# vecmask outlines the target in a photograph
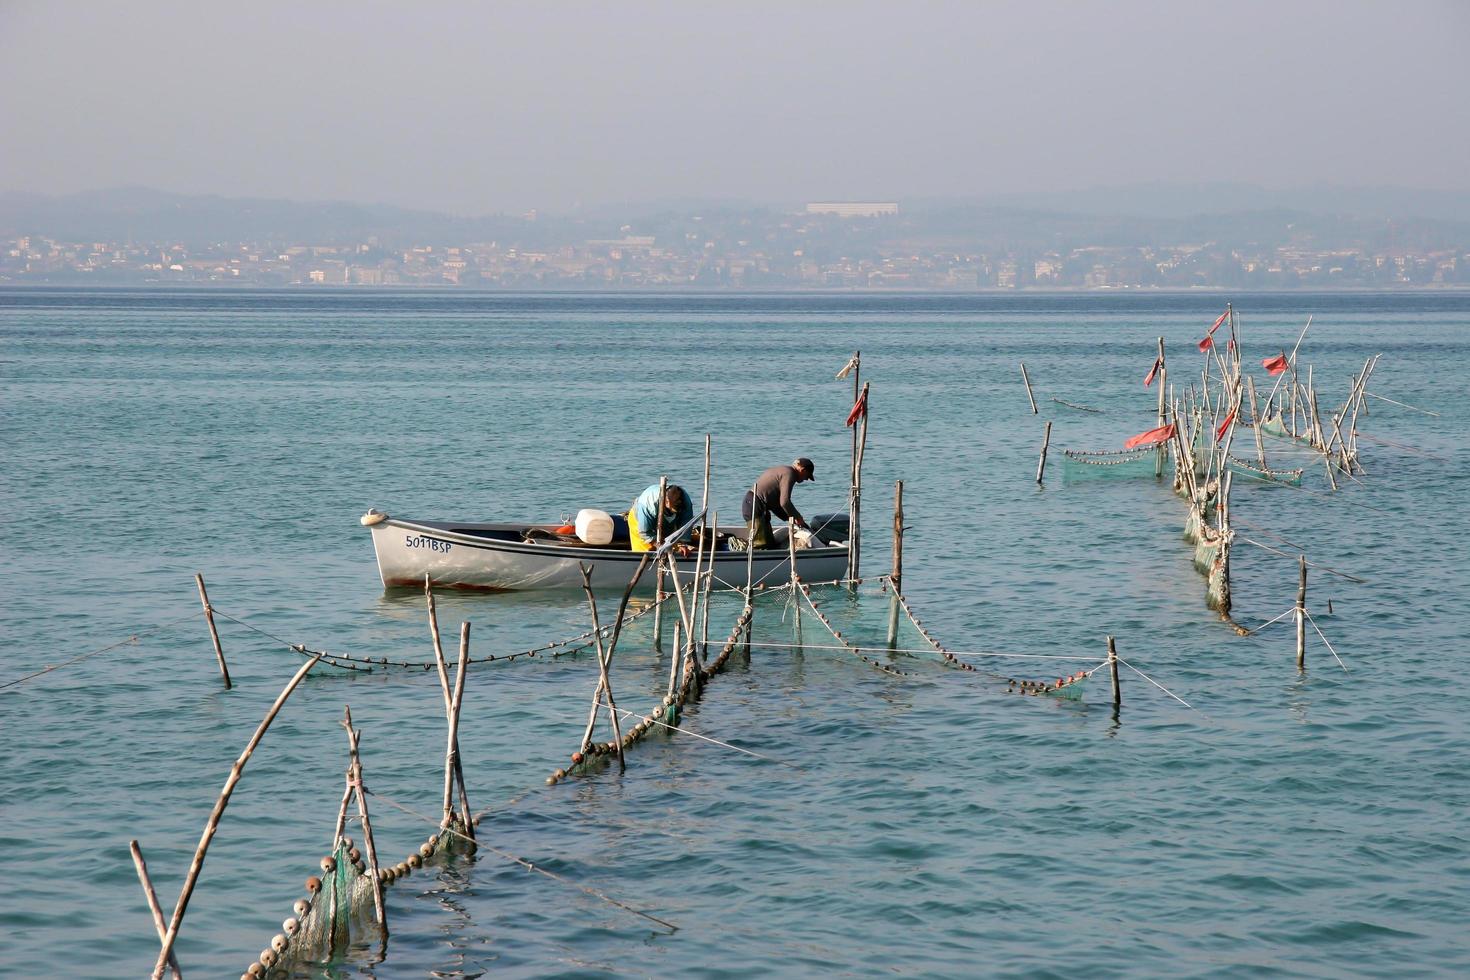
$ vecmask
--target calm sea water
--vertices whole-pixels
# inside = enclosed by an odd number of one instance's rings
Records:
[[[216,607],[293,642],[371,656],[429,656],[421,598],[383,593],[359,515],[371,505],[408,518],[555,519],[585,506],[620,507],[661,474],[697,487],[704,432],[715,440],[714,507],[730,515],[755,472],[803,453],[816,461],[818,481],[797,498],[808,511],[842,507],[850,389],[832,376],[855,347],[873,384],[865,570],[886,569],[892,481],[906,480],[905,590],[941,641],[1004,676],[1045,678],[1102,660],[1110,633],[1124,658],[1193,705],[1190,710],[1126,670],[1122,712],[1114,713],[1100,673],[1079,703],[1007,695],[993,677],[947,669],[936,656],[898,657],[907,677],[888,677],[833,649],[818,629],[771,602],[756,619],[756,651],[713,682],[686,727],[786,762],[781,766],[686,736],[649,738],[630,753],[628,770],[541,785],[577,743],[597,671],[591,658],[529,659],[473,671],[460,735],[482,839],[680,926],[675,935],[489,853],[402,881],[387,893],[392,938],[382,963],[366,949],[305,976],[1056,976],[1459,976],[1467,970],[1469,735],[1462,697],[1469,582],[1459,528],[1470,505],[1464,442],[1470,297],[1452,296],[1237,296],[1246,353],[1258,359],[1290,346],[1308,313],[1316,318],[1302,350],[1327,401],[1340,401],[1365,357],[1382,352],[1374,390],[1441,414],[1433,418],[1375,400],[1360,430],[1410,449],[1363,441],[1364,475],[1334,496],[1239,484],[1233,510],[1252,538],[1358,576],[1364,584],[1313,571],[1308,602],[1349,671],[1313,636],[1306,675],[1296,673],[1289,626],[1242,639],[1206,610],[1175,497],[1152,480],[1065,483],[1060,448],[1107,448],[1152,425],[1152,393],[1139,385],[1162,334],[1179,377],[1223,299],[1202,296],[736,297],[6,290],[0,294],[4,654],[0,683],[138,634],[139,641],[0,691],[0,844],[9,874],[0,902],[0,972],[18,976],[140,976],[158,949],[126,847],[138,837],[168,907],[229,766],[300,658],[263,635],[220,621],[235,688],[222,691],[191,578],[203,571]],[[322,667],[295,692],[249,766],[212,848],[177,949],[191,976],[237,976],[278,929],[329,840],[346,757],[340,712],[351,704],[374,792],[432,814],[442,778],[443,718],[431,673],[346,674]],[[586,629],[585,605],[571,595],[442,596],[441,622],[472,620],[474,653],[509,652]],[[1237,619],[1254,626],[1293,603],[1296,564],[1244,543],[1233,559]],[[643,620],[626,636],[613,677],[622,703],[644,708],[660,693],[665,669]],[[882,639],[884,599],[827,590],[822,600],[852,636]],[[380,850],[398,860],[433,828],[374,801]],[[1044,419],[1055,421],[1046,489],[1032,483]],[[1026,361],[1042,415],[1030,415],[1017,371]],[[1063,661],[979,657],[1003,652],[1086,659]],[[736,609],[720,604],[712,631],[722,637]]]

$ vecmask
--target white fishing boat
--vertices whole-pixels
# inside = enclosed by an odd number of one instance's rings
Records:
[[[381,579],[385,588],[423,587],[426,574],[434,586],[498,592],[582,587],[581,565],[590,565],[593,588],[610,590],[626,588],[645,553],[631,551],[627,544],[591,545],[565,526],[528,523],[485,523],[405,520],[372,509],[360,520],[371,532]],[[812,518],[814,533],[806,546],[795,549],[797,574],[807,582],[831,582],[845,577],[848,557],[848,518],[844,514]],[[747,578],[746,528],[742,525],[717,527],[713,565],[715,588],[744,588]],[[775,528],[777,548],[755,551],[749,562],[752,581],[768,586],[788,583],[790,576],[790,552],[785,528]],[[693,553],[678,560],[680,574],[694,576],[696,559]],[[656,576],[647,573],[640,583],[640,591],[652,592]],[[670,535],[676,538],[703,518],[699,517]]]

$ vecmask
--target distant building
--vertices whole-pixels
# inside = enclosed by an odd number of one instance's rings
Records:
[[[888,215],[896,215],[898,211],[898,204],[893,202],[880,203],[860,202],[821,202],[806,204],[806,214],[826,214],[844,217],[870,217]]]

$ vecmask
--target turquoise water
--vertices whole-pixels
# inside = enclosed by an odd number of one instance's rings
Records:
[[[138,837],[168,907],[229,767],[300,658],[269,638],[220,620],[235,688],[222,690],[191,577],[202,571],[217,608],[290,641],[360,655],[422,659],[430,654],[421,597],[382,593],[360,514],[372,505],[407,518],[556,519],[583,506],[619,507],[661,474],[697,487],[705,431],[715,442],[713,505],[728,515],[759,468],[809,454],[819,477],[797,497],[808,510],[840,509],[844,497],[850,388],[831,376],[859,347],[874,406],[866,472],[866,572],[887,569],[892,481],[906,480],[905,588],[935,636],[1002,677],[1047,678],[1101,661],[1111,633],[1123,657],[1194,706],[1186,709],[1128,670],[1117,714],[1100,673],[1079,702],[1005,695],[1004,679],[958,671],[925,654],[895,658],[907,676],[883,675],[836,649],[814,624],[769,601],[756,615],[754,654],[714,681],[684,725],[783,762],[764,761],[683,735],[649,738],[629,753],[629,768],[542,786],[578,741],[597,672],[590,657],[530,658],[473,670],[460,734],[470,792],[487,842],[678,925],[675,934],[488,853],[401,881],[387,892],[392,941],[304,976],[978,975],[1027,976],[1459,975],[1470,968],[1462,917],[1470,904],[1463,670],[1469,581],[1458,531],[1470,500],[1463,432],[1470,297],[1314,295],[1236,297],[1247,355],[1273,355],[1315,314],[1303,351],[1326,401],[1340,401],[1365,357],[1383,352],[1373,389],[1441,417],[1374,402],[1359,429],[1413,450],[1363,441],[1364,476],[1335,496],[1240,484],[1232,507],[1243,534],[1367,580],[1360,584],[1313,570],[1308,604],[1349,672],[1312,636],[1306,675],[1297,674],[1289,625],[1242,639],[1206,609],[1177,498],[1152,480],[1065,482],[1060,448],[1112,448],[1152,424],[1153,393],[1140,388],[1158,335],[1167,338],[1177,378],[1223,301],[1214,296],[688,297],[9,290],[0,293],[4,530],[0,583],[7,642],[0,683],[138,634],[137,642],[0,690],[0,840],[11,875],[0,901],[0,960],[13,975],[143,975],[158,949],[126,847]],[[276,932],[330,840],[346,757],[340,712],[351,704],[372,791],[427,814],[438,807],[444,732],[436,678],[420,672],[349,674],[321,667],[293,695],[246,771],[212,847],[177,947],[189,975],[236,977]],[[578,595],[443,595],[440,622],[473,621],[473,653],[508,652],[584,631],[588,615]],[[1233,562],[1236,619],[1254,626],[1293,603],[1296,563],[1240,543]],[[613,675],[621,704],[643,709],[661,694],[666,668],[644,619],[629,629]],[[847,634],[881,641],[887,609],[880,595],[819,594]],[[433,827],[373,800],[380,852],[401,860]],[[1033,484],[1043,420],[1055,420],[1046,489]],[[1025,360],[1043,411],[1031,416],[1016,365]],[[1084,659],[1054,662],[977,656],[997,651]],[[718,605],[711,632],[723,637],[737,604]],[[1052,397],[1103,409],[1076,413]]]

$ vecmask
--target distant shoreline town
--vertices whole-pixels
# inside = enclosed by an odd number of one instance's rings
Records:
[[[790,290],[959,291],[1174,289],[1369,289],[1470,287],[1470,226],[1454,223],[1317,218],[1289,213],[1226,215],[1172,222],[997,211],[908,215],[894,202],[816,202],[794,211],[748,210],[666,213],[620,224],[522,215],[491,226],[422,230],[372,226],[218,237],[145,228],[137,235],[18,234],[0,240],[0,284],[447,287],[516,290]]]

